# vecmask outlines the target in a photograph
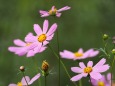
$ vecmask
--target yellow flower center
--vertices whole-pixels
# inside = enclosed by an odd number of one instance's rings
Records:
[[[73,54],[76,56],[74,57],[82,57],[83,55],[83,53],[79,53],[77,52]]]
[[[45,41],[47,37],[46,34],[42,34],[38,37],[38,41],[41,42]]]
[[[31,43],[26,43],[26,46],[29,46],[33,43],[29,42]]]
[[[21,82],[19,82],[18,81],[17,86],[23,86]]]
[[[52,15],[56,15],[57,9],[55,7],[54,10],[49,10],[49,14]]]
[[[104,82],[100,81],[98,82],[98,86],[105,86]]]
[[[88,67],[84,68],[84,73],[88,73],[92,72],[93,68],[92,70],[92,67]]]

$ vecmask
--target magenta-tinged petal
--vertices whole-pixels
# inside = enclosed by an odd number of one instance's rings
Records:
[[[78,67],[71,67],[71,70],[76,73],[82,73],[83,71],[84,70]]]
[[[83,53],[83,49],[81,47],[78,51],[78,53]]]
[[[65,50],[62,52],[60,52],[60,56],[63,58],[70,59],[74,59],[74,55],[71,51]]]
[[[91,61],[90,60],[87,64],[87,67],[92,67],[93,66],[93,62]]]
[[[111,73],[108,73],[107,75],[107,79],[108,81],[111,80]]]
[[[26,44],[26,43],[19,39],[15,39],[14,42],[15,45],[20,46],[25,46]]]
[[[43,46],[47,45],[49,42],[48,41],[44,41],[43,44]]]
[[[10,84],[7,86],[18,86],[15,84]]]
[[[47,17],[51,15],[48,13],[44,13],[46,14],[41,15],[41,17]]]
[[[48,36],[46,40],[48,40],[48,41],[52,40],[52,39],[54,35],[53,33],[52,35]]]
[[[71,78],[71,81],[76,81],[80,80],[83,76],[82,74],[79,74]]]
[[[82,69],[86,68],[85,64],[82,62],[80,62],[79,65]]]
[[[45,20],[43,24],[43,32],[45,35],[48,29],[48,24],[49,26],[48,20]]]
[[[55,32],[57,28],[57,24],[55,22],[50,28],[48,32],[47,31],[47,36],[51,35]]]
[[[29,84],[30,79],[29,76],[25,76],[25,78],[23,77],[21,81],[21,82],[23,85],[27,85],[28,82]],[[27,81],[27,83],[25,82]],[[26,81],[25,80],[26,78]]]
[[[59,17],[61,16],[61,13],[56,13],[56,16]]]
[[[28,51],[27,52],[26,48],[23,48],[14,53],[17,54],[18,56],[22,56],[25,55]]]
[[[106,61],[105,57],[104,59],[103,57],[93,68],[104,65]]]
[[[34,30],[37,35],[41,35],[42,33],[41,27],[37,24],[34,24]]]
[[[42,46],[39,51],[38,53],[40,53],[44,51],[47,47],[44,47]]]
[[[20,50],[21,48],[20,47],[16,47],[12,46],[13,47],[8,47],[8,50],[11,52],[16,52]]]
[[[39,52],[42,46],[42,43],[39,43],[37,47],[34,48],[34,52],[36,53],[40,53]]]
[[[94,78],[91,78],[91,82],[93,86],[98,86],[98,80],[92,79]]]
[[[38,79],[39,79],[40,75],[40,73],[36,75],[30,80],[29,85],[30,85],[35,81]]]
[[[25,42],[30,43],[35,42],[37,38],[36,39],[36,35],[35,37],[32,33],[28,33],[25,38]]]
[[[52,6],[51,10],[54,10],[55,8],[55,6]]]
[[[110,66],[108,65],[102,65],[104,66],[99,66],[92,69],[96,72],[104,72],[108,70]]]
[[[49,13],[46,11],[40,10],[39,13],[42,14]]]
[[[96,80],[98,80],[102,78],[102,75],[99,73],[95,72],[91,72],[90,75],[90,77]]]
[[[63,11],[68,10],[72,7],[66,6],[58,10],[58,12],[62,12]]]
[[[31,51],[27,52],[27,57],[31,57],[35,55],[34,51],[33,50],[29,50]]]
[[[92,51],[94,52],[90,53],[89,57],[94,57],[98,55],[99,53],[99,51]]]

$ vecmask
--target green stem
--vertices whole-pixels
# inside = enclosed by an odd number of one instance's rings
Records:
[[[60,58],[60,63],[61,63],[66,73],[69,78],[70,80],[71,78],[71,77],[68,72],[66,67]],[[52,48],[48,43],[48,46],[57,58],[58,60],[59,58],[59,57]],[[74,85],[77,86],[76,83],[73,82]]]
[[[24,78],[27,84],[27,86],[29,86],[27,80],[26,80],[24,72],[22,72]]]
[[[59,70],[59,83],[58,81],[59,85],[60,86],[60,55],[59,58],[58,62]],[[58,28],[56,32],[57,32],[57,42],[58,52],[59,54],[59,40],[58,36],[59,38],[58,33]]]
[[[35,70],[36,68],[36,73],[38,73],[38,66],[34,57],[32,57],[32,59],[34,64]],[[38,81],[38,85],[41,86],[41,81],[39,77]]]
[[[82,86],[82,80],[79,80],[79,86]]]
[[[47,81],[46,83],[46,77],[48,76],[45,76],[45,86],[46,86]]]

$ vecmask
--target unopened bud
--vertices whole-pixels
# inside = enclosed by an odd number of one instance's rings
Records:
[[[24,66],[20,66],[20,71],[24,72],[25,71],[25,67]]]
[[[113,49],[112,52],[112,54],[115,54],[115,49]]]
[[[42,67],[41,67],[44,72],[47,72],[49,68],[49,65],[47,61],[45,59],[42,64]]]
[[[103,37],[104,40],[106,40],[110,37],[106,34],[104,34]]]

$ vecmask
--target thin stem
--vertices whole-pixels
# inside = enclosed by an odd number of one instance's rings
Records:
[[[38,66],[35,59],[34,60],[34,56],[32,59],[34,64],[35,70],[36,68],[36,73],[38,73]],[[38,81],[38,85],[41,86],[41,81],[39,77]]]
[[[24,78],[27,84],[27,86],[29,86],[27,80],[26,80],[24,72],[22,72]]]
[[[82,80],[79,80],[79,86],[82,86]]]
[[[66,67],[60,58],[60,63],[61,63],[66,73],[69,78],[70,80],[71,78],[71,77],[68,72]],[[59,57],[52,48],[48,43],[48,46],[57,58],[58,60],[59,58]],[[73,82],[74,85],[77,86],[76,83]]]
[[[45,86],[46,86],[47,81],[46,80],[47,75],[46,77],[45,75]]]
[[[90,75],[89,74],[90,85],[93,86],[92,84]]]
[[[57,32],[57,42],[58,52],[59,54],[59,39],[58,32],[58,28],[56,32]],[[59,58],[58,62],[59,70],[59,83],[58,81],[59,85],[60,86],[60,55]]]

